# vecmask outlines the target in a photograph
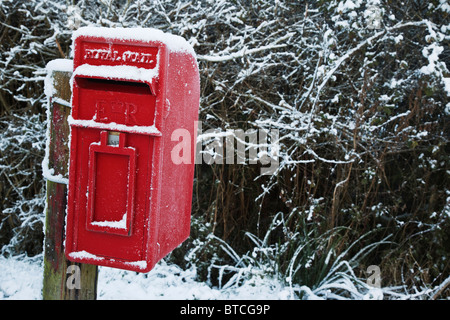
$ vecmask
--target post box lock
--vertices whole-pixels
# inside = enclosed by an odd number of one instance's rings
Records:
[[[109,132],[108,133],[107,144],[111,146],[117,146],[119,145],[119,141],[120,133],[118,132],[111,131]]]
[[[175,164],[171,159],[171,133],[180,127],[189,130],[193,139],[196,135],[200,90],[198,69],[193,48],[182,38],[153,29],[91,28],[79,28],[74,35],[74,63],[72,99],[72,112],[69,118],[71,129],[70,160],[65,251],[68,260],[144,272],[151,270],[155,264],[189,236],[194,165],[193,152],[190,164]],[[190,94],[186,94],[179,89],[187,86]],[[195,149],[195,141],[191,140],[191,147]]]

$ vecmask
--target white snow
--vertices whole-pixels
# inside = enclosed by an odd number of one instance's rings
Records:
[[[69,125],[77,126],[82,127],[89,127],[114,131],[121,131],[126,132],[146,134],[159,136],[162,134],[154,125],[150,126],[129,126],[115,123],[115,122],[108,123],[104,123],[96,122],[94,119],[90,120],[83,120],[75,119],[74,120],[72,116],[68,116],[68,121]]]
[[[360,1],[356,1],[346,0],[345,2],[343,1],[339,2],[339,4],[336,11],[344,13],[348,11],[352,10],[360,6]]]
[[[99,267],[97,299],[104,300],[154,299],[175,300],[192,300],[196,299],[205,300],[282,300],[291,298],[289,289],[278,281],[269,277],[250,279],[238,287],[234,286],[223,289],[212,287],[205,283],[196,280],[197,273],[195,268],[183,270],[177,266],[162,261],[157,264],[153,270],[146,274],[105,267]],[[6,258],[0,255],[0,300],[17,300],[21,299],[34,300],[42,299],[43,264],[42,255],[32,258],[22,257],[12,258]]]
[[[86,64],[77,67],[73,75],[74,76],[78,76],[80,75],[85,76],[102,78],[111,79],[116,79],[136,81],[150,81],[158,77],[158,73],[159,69],[158,66],[152,69],[148,69],[131,66],[94,66]]]
[[[428,59],[429,64],[420,68],[420,72],[427,75],[435,74],[440,77],[448,96],[450,96],[450,78],[444,76],[443,70],[447,70],[446,63],[439,60],[439,55],[443,53],[444,47],[440,46],[435,43],[433,43],[427,47],[423,48],[422,53],[424,57]]]
[[[31,300],[42,299],[41,295],[43,271],[42,258],[6,258],[0,255],[0,300],[8,299],[13,300]]]
[[[68,184],[68,178],[65,177],[61,174],[55,175],[54,173],[54,169],[52,168],[48,168],[48,158],[44,158],[43,162],[42,163],[43,177],[47,180],[57,183],[64,184]]]
[[[137,267],[143,270],[145,270],[147,267],[147,262],[144,260],[139,260],[141,261],[126,262],[124,263],[128,265]]]
[[[443,77],[442,80],[444,84],[444,87],[446,91],[448,96],[450,96],[450,77]]]
[[[443,52],[443,47],[439,46],[435,43],[434,43],[429,46],[424,48],[422,52],[424,57],[428,58],[429,62],[428,66],[424,66],[419,70],[423,73],[426,74],[430,74],[436,71],[436,65],[439,58],[438,56]]]
[[[80,251],[74,252],[69,253],[69,256],[74,259],[79,259],[81,258],[86,259],[90,259],[99,261],[104,259],[95,255],[83,250],[84,251]]]
[[[450,4],[446,1],[448,0],[440,0],[440,3],[438,7],[439,8],[443,11],[447,13],[450,13]]]
[[[108,227],[118,229],[126,229],[126,224],[127,214],[125,213],[120,221],[94,221],[90,223],[97,226]]]
[[[51,97],[54,95],[55,91],[53,84],[52,72],[55,71],[68,72],[72,72],[73,70],[73,60],[67,59],[56,59],[47,63],[45,70],[46,70],[46,77],[44,81],[44,90],[45,94],[47,97]]]
[[[72,72],[73,70],[73,60],[69,59],[55,59],[53,60],[48,62],[46,66],[46,71],[51,71]]]
[[[171,34],[165,33],[160,30],[152,28],[112,28],[90,27],[82,27],[73,33],[72,39],[82,36],[101,37],[109,39],[131,40],[144,41],[142,42],[158,41],[164,43],[170,51],[177,52],[187,52],[195,57],[195,53],[191,45],[182,37]]]

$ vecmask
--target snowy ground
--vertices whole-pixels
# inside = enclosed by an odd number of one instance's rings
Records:
[[[174,265],[169,265],[161,261],[149,274],[141,274],[110,268],[100,267],[99,274],[97,298],[102,300],[119,299],[155,299],[206,300],[211,299],[226,300],[243,299],[241,300],[290,299],[290,290],[274,279],[254,279],[245,283],[241,286],[224,289],[212,288],[205,283],[195,280],[195,270],[189,270],[185,271]],[[41,294],[43,271],[42,256],[31,258],[5,258],[0,255],[0,300],[9,299],[17,300],[21,299],[34,300],[43,299]]]

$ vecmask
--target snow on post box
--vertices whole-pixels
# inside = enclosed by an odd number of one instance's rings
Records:
[[[72,261],[106,266],[142,272],[149,272],[157,262],[189,237],[195,151],[190,154],[191,159],[185,163],[174,163],[171,159],[171,150],[178,142],[170,141],[173,130],[184,129],[190,133],[191,150],[195,150],[200,90],[198,67],[193,49],[183,38],[152,29],[93,28],[87,27],[74,32],[74,71],[72,79],[72,112],[69,118],[71,130],[69,179],[65,249],[66,257]]]

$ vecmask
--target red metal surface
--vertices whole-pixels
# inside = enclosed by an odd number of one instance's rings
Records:
[[[196,129],[195,122],[198,118],[200,88],[198,71],[195,56],[185,51],[174,51],[162,41],[105,38],[81,34],[74,39],[74,76],[73,81],[69,183],[65,252],[68,260],[144,272],[150,271],[155,264],[189,236],[194,164]],[[178,128],[189,130],[191,139],[191,163],[174,164],[171,159],[171,150],[178,142],[171,141],[171,133]],[[157,71],[144,74],[143,69]],[[89,70],[84,75],[80,70]],[[105,66],[102,70],[94,67]],[[132,67],[127,69],[120,68],[124,66]],[[94,66],[91,71],[87,66]],[[120,73],[124,70],[131,73]]]

